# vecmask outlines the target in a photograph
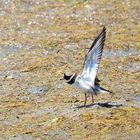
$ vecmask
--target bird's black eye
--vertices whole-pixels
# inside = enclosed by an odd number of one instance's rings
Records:
[[[64,74],[64,79],[66,80],[70,80],[70,79],[72,75],[68,76],[69,75]]]

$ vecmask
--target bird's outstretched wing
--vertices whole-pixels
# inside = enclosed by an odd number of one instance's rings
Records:
[[[99,66],[99,65],[101,58],[103,50],[105,40],[106,34],[106,28],[104,27],[100,34],[97,37],[92,44],[91,47],[88,52],[85,59],[84,68],[82,73],[81,76],[92,81],[93,85],[95,83],[95,79],[98,77],[96,77]]]

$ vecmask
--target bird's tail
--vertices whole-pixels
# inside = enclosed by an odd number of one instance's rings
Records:
[[[113,92],[108,90],[101,87],[100,86],[100,91],[101,93],[105,93],[113,95],[115,94]]]

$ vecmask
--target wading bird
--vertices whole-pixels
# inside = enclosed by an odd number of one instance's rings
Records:
[[[100,81],[97,77],[97,73],[99,66],[99,65],[101,58],[104,46],[106,34],[106,28],[104,27],[101,32],[96,38],[93,42],[85,58],[84,65],[84,67],[82,73],[78,74],[75,73],[71,75],[66,75],[65,73],[63,78],[66,80],[67,83],[73,86],[85,94],[85,99],[84,106],[86,106],[87,99],[87,95],[91,95],[92,97],[92,103],[94,102],[93,95],[98,95],[100,93],[112,93],[112,92],[101,87],[99,83]]]

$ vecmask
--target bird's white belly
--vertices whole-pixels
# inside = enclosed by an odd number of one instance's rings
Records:
[[[85,81],[79,80],[81,81],[77,81],[72,85],[79,90],[84,93],[93,94],[94,94],[94,92],[91,85],[87,80],[87,82]]]

